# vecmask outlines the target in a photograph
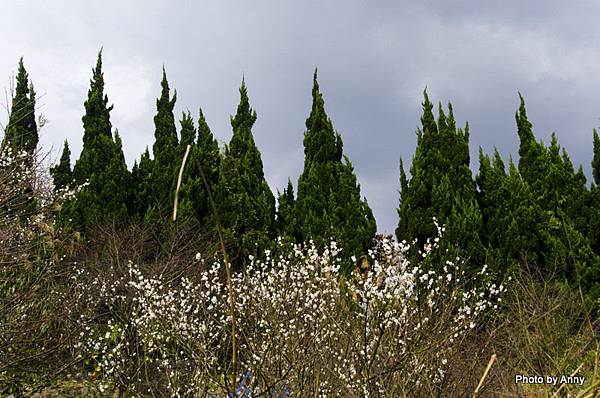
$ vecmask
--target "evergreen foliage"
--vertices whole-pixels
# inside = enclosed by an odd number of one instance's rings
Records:
[[[298,222],[298,217],[296,213],[296,201],[294,194],[293,186],[290,179],[288,179],[288,183],[282,194],[278,192],[277,226],[280,236],[292,242],[297,242],[301,241],[301,237]]]
[[[155,130],[154,137],[153,152],[154,158],[152,162],[151,185],[151,197],[147,199],[154,212],[162,218],[168,218],[172,209],[174,198],[174,190],[176,183],[176,175],[178,170],[179,164],[177,164],[178,144],[177,132],[173,110],[176,100],[176,91],[171,99],[170,91],[165,69],[163,67],[163,75],[161,83],[161,95],[156,102],[157,112],[154,118]]]
[[[132,190],[130,199],[132,212],[133,216],[139,221],[144,219],[144,217],[150,206],[150,200],[152,193],[152,184],[151,186],[152,170],[153,165],[148,148],[147,146],[145,150],[141,155],[139,163],[135,160],[132,170]]]
[[[231,121],[233,133],[230,143],[221,151],[200,109],[197,129],[190,113],[182,113],[179,139],[173,112],[177,93],[171,96],[164,67],[161,84],[161,96],[156,100],[154,160],[147,147],[129,174],[126,167],[120,135],[116,129],[113,136],[108,100],[105,94],[100,51],[85,103],[83,150],[71,171],[69,144],[65,141],[60,161],[50,170],[57,190],[83,185],[75,200],[67,202],[61,211],[59,222],[68,221],[86,233],[108,222],[124,223],[131,217],[164,227],[159,220],[170,220],[178,174],[186,149],[190,148],[179,192],[178,220],[192,220],[198,226],[212,228],[216,220],[201,173],[214,195],[226,239],[236,264],[243,265],[250,255],[257,257],[272,245],[273,238],[279,233],[287,242],[304,242],[312,240],[320,250],[333,239],[341,244],[343,258],[365,254],[372,244],[376,231],[376,222],[366,200],[362,198],[352,164],[344,154],[342,140],[326,113],[315,70],[312,91],[312,105],[304,134],[304,168],[298,180],[296,196],[291,180],[278,196],[276,210],[274,197],[265,179],[262,160],[252,134],[256,113],[250,106],[246,85],[242,80],[239,105]],[[581,165],[577,171],[554,133],[548,146],[536,139],[522,96],[515,116],[520,144],[518,165],[510,159],[507,167],[496,148],[492,157],[479,150],[479,172],[474,180],[470,169],[469,126],[457,128],[451,103],[445,111],[439,103],[436,119],[433,105],[425,91],[415,153],[408,178],[401,158],[399,219],[396,235],[399,240],[418,240],[421,247],[436,234],[432,218],[447,226],[441,244],[443,248],[470,260],[473,265],[490,264],[497,274],[505,274],[510,268],[528,263],[544,273],[552,272],[566,283],[579,282],[593,295],[600,292],[600,162],[600,138],[594,129],[593,184],[589,191]],[[12,110],[3,143],[15,151],[34,155],[38,139],[35,117],[35,95],[21,58]],[[348,261],[343,272],[349,271],[351,266]]]
[[[8,167],[22,169],[33,170],[34,163],[38,141],[38,130],[35,117],[35,92],[29,80],[21,57],[19,63],[15,91],[13,95],[8,122],[5,131],[0,151],[7,153],[11,151],[13,164]],[[15,192],[13,199],[0,213],[18,215],[21,220],[25,221],[28,215],[33,214],[37,206],[37,202],[33,196],[33,187],[30,180],[27,184],[22,181],[7,181],[11,186],[10,190]],[[4,175],[3,169],[0,172]],[[12,173],[5,173],[11,176]]]
[[[11,148],[13,153],[17,154],[23,151],[30,156],[34,155],[39,140],[38,131],[35,115],[35,107],[36,101],[33,86],[29,81],[22,57],[19,62],[15,92],[12,100],[12,104],[8,123],[5,130],[3,148],[7,143]]]
[[[592,172],[595,184],[598,186],[600,185],[600,139],[598,133],[595,128],[593,131],[593,153],[592,168]]]
[[[372,246],[372,241],[376,232],[376,222],[365,198],[361,199],[360,188],[349,159],[343,155],[343,144],[340,134],[334,131],[332,123],[325,112],[323,96],[320,92],[315,69],[313,80],[312,99],[312,109],[306,121],[306,130],[304,134],[304,150],[305,158],[303,171],[298,180],[298,195],[292,210],[290,203],[294,204],[291,183],[282,196],[282,206],[280,210],[282,224],[288,224],[279,226],[290,236],[303,241],[314,240],[317,247],[323,248],[331,238],[339,242],[345,257],[363,254]],[[345,270],[349,271],[350,263]]]
[[[89,232],[104,224],[114,222],[121,224],[128,219],[128,204],[129,194],[128,189],[130,176],[125,163],[120,135],[116,131],[114,139],[111,131],[110,112],[113,106],[108,106],[108,99],[104,92],[104,81],[102,69],[102,57],[100,52],[94,69],[87,100],[85,102],[85,114],[82,119],[84,130],[82,152],[73,169],[74,182],[78,185],[88,184],[79,193],[76,200],[71,202],[65,209],[65,216],[69,218],[85,232]]]
[[[178,161],[181,165],[188,143],[191,147],[185,166],[180,194],[179,210],[182,218],[193,219],[197,220],[201,226],[214,228],[213,212],[208,197],[208,193],[204,184],[201,172],[204,173],[209,188],[212,193],[216,191],[219,180],[219,174],[221,158],[217,141],[212,134],[201,109],[200,108],[197,133],[190,113],[184,113],[181,122],[181,140],[178,152]]]
[[[588,235],[592,248],[596,254],[600,255],[600,172],[600,139],[595,128],[593,131],[593,148],[592,171],[594,182],[592,183],[590,195],[588,197],[588,205],[589,213],[586,215],[589,222],[588,227]]]
[[[240,90],[240,102],[235,116],[231,118],[233,133],[230,143],[226,148],[220,172],[217,194],[217,203],[219,207],[221,221],[225,232],[225,236],[232,249],[233,259],[237,259],[237,265],[247,262],[248,255],[257,256],[270,246],[276,230],[275,221],[275,199],[264,177],[263,166],[260,153],[255,144],[251,130],[257,116],[250,106],[245,83],[243,81]]]
[[[545,173],[545,167],[547,163],[545,149],[542,143],[537,142],[533,133],[532,126],[527,117],[524,99],[519,92],[520,105],[515,117],[517,125],[517,132],[520,140],[518,169],[523,178],[527,183],[532,184],[538,183],[542,180]]]
[[[58,164],[50,168],[50,171],[53,178],[54,184],[54,189],[59,190],[64,189],[72,185],[73,177],[70,160],[71,152],[69,148],[68,141],[65,139],[62,153]]]
[[[425,90],[421,123],[421,127],[417,132],[417,147],[410,171],[411,177],[408,181],[401,159],[400,169],[401,201],[398,209],[399,223],[396,232],[397,239],[410,241],[416,239],[421,245],[436,234],[433,222],[434,217],[447,226],[443,244],[448,248],[460,247],[463,251],[461,255],[470,259],[473,264],[479,265],[485,261],[485,249],[481,240],[484,232],[482,216],[477,199],[477,193],[469,166],[470,161],[469,148],[469,128],[467,123],[465,129],[457,129],[451,104],[448,107],[448,117],[439,104],[437,124],[433,112],[433,106]]]
[[[581,282],[591,293],[599,290],[600,259],[593,250],[597,238],[593,194],[586,189],[586,179],[580,166],[576,173],[566,150],[560,148],[557,137],[553,133],[549,148],[535,139],[532,125],[528,120],[523,98],[520,94],[520,106],[516,114],[517,130],[520,141],[518,171],[511,159],[508,176],[504,174],[502,161],[499,154],[495,152],[494,166],[491,165],[489,157],[480,152],[480,170],[477,180],[480,192],[479,199],[484,221],[488,246],[493,254],[491,261],[505,267],[520,263],[535,267],[542,273],[555,275],[559,279],[569,282]]]
[[[196,130],[193,120],[189,112],[184,112],[180,121],[181,128],[180,131],[180,141],[177,147],[175,163],[174,164],[174,178],[177,179],[188,144],[190,148],[182,176],[182,184],[179,193],[179,197],[177,219],[180,220],[184,219],[186,220],[195,219],[194,210],[194,203],[190,195],[189,186],[195,182],[194,175],[199,174],[194,169],[193,159],[196,148],[195,144]]]

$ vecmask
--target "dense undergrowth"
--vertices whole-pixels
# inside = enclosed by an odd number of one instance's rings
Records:
[[[72,390],[85,387],[85,394],[135,396],[226,396],[246,371],[252,396],[340,396],[344,397],[471,396],[478,387],[480,396],[598,396],[600,378],[598,324],[591,305],[576,286],[557,285],[551,275],[533,275],[527,268],[500,282],[482,266],[466,268],[463,260],[438,251],[437,242],[444,228],[425,245],[418,261],[407,260],[408,245],[380,236],[371,254],[353,274],[341,277],[339,251],[344,242],[331,242],[325,250],[281,243],[232,277],[236,346],[232,347],[232,323],[229,293],[222,260],[211,232],[180,222],[158,232],[142,225],[100,227],[92,239],[55,227],[52,220],[65,192],[54,197],[35,161],[23,155],[23,162],[6,162],[1,165],[0,188],[0,395],[26,396],[49,387]],[[586,377],[584,385],[515,385],[517,375],[577,375]],[[486,377],[481,379],[489,360],[494,353],[497,358]],[[21,157],[4,153],[4,159]],[[465,269],[478,271],[465,275]],[[31,201],[35,206],[21,206]]]

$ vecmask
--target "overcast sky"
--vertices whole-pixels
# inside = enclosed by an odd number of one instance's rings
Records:
[[[600,13],[600,2],[589,0],[529,2],[520,0],[478,2],[461,0],[416,2],[340,0],[316,1],[222,1],[208,2],[178,1],[1,1],[0,48],[0,89],[7,89],[21,56],[39,95],[39,111],[50,121],[41,132],[41,144],[57,158],[64,139],[69,139],[75,161],[81,151],[83,106],[97,53],[103,47],[103,68],[109,101],[115,105],[110,120],[122,135],[126,160],[130,167],[146,146],[152,146],[155,114],[163,63],[172,89],[177,89],[176,117],[189,108],[195,118],[201,106],[214,134],[222,144],[231,138],[229,116],[236,111],[240,81],[245,76],[251,103],[259,116],[252,132],[262,154],[266,177],[274,193],[282,189],[290,176],[295,187],[303,165],[303,134],[310,107],[313,69],[317,67],[327,112],[344,141],[344,152],[352,161],[363,193],[374,212],[380,232],[393,232],[397,222],[399,156],[409,166],[415,149],[424,87],[434,102],[452,102],[459,125],[471,124],[471,167],[476,169],[478,146],[490,153],[495,145],[505,157],[516,156],[518,145],[514,116],[518,103],[518,90],[525,96],[528,114],[537,137],[547,141],[554,130],[576,166],[581,164],[589,177],[592,152],[592,129],[600,124],[600,33],[597,18]]]

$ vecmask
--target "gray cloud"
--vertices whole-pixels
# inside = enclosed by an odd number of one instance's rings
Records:
[[[210,4],[189,1],[69,2],[4,1],[1,8],[5,17],[0,32],[3,39],[0,69],[5,88],[21,54],[39,93],[43,93],[40,111],[51,121],[42,132],[42,145],[56,152],[67,137],[77,157],[81,147],[83,105],[98,50],[103,46],[106,92],[115,106],[111,122],[122,134],[128,165],[153,141],[153,117],[160,88],[161,66],[165,65],[171,86],[178,91],[177,113],[189,109],[195,116],[201,105],[217,138],[226,143],[231,135],[229,118],[238,103],[238,87],[244,74],[252,104],[259,116],[253,132],[263,155],[266,175],[273,191],[283,188],[289,176],[295,184],[303,165],[303,130],[310,107],[311,74],[317,65],[327,110],[337,130],[343,135],[345,152],[352,161],[363,191],[374,211],[381,231],[392,232],[397,222],[398,186],[398,159],[402,155],[408,168],[414,152],[424,86],[434,101],[452,101],[459,124],[469,121],[471,128],[472,167],[477,168],[477,147],[482,146],[488,153],[495,145],[506,156],[517,153],[514,113],[518,105],[517,89],[525,95],[528,112],[538,136],[546,141],[554,130],[574,162],[590,174],[591,129],[600,124],[596,98],[600,88],[600,32],[595,27],[600,5],[590,1],[536,3],[517,1],[473,5],[471,1],[376,2],[334,0],[329,2],[223,1]]]

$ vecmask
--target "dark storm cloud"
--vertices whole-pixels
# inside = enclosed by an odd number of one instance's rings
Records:
[[[546,141],[555,130],[561,144],[567,148],[575,165],[582,163],[589,176],[591,129],[600,123],[596,96],[600,88],[600,32],[594,27],[600,6],[593,2],[529,2],[515,1],[475,3],[470,1],[372,2],[355,0],[318,2],[250,1],[192,2],[141,1],[127,2],[2,2],[5,23],[0,26],[3,39],[0,72],[8,79],[22,54],[39,93],[45,93],[40,111],[51,121],[43,131],[42,143],[48,148],[59,148],[64,138],[68,138],[77,156],[81,148],[83,103],[97,52],[103,46],[106,91],[114,107],[111,120],[123,137],[126,158],[130,167],[146,145],[152,146],[155,100],[160,91],[161,66],[165,65],[171,87],[178,90],[177,113],[189,109],[195,117],[201,105],[216,136],[223,143],[231,138],[229,115],[235,112],[240,81],[245,76],[251,103],[259,115],[253,132],[263,156],[266,176],[273,190],[282,189],[289,178],[295,183],[303,165],[303,125],[309,112],[313,68],[319,68],[319,80],[329,116],[344,139],[344,150],[354,165],[361,187],[375,213],[380,231],[392,232],[397,222],[398,184],[398,158],[402,156],[408,169],[414,152],[423,90],[427,85],[431,100],[453,103],[460,126],[468,120],[471,128],[472,167],[476,170],[478,146],[489,152],[496,146],[506,156],[517,153],[514,113],[518,105],[518,89],[526,98],[528,113],[538,136]]]

